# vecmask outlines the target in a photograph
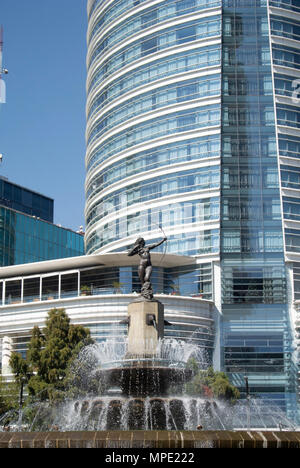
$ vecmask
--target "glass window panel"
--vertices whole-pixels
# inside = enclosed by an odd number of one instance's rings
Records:
[[[78,273],[73,273],[71,274],[62,274],[61,277],[61,297],[63,298],[70,297],[74,297],[78,295]]]
[[[38,278],[26,278],[24,279],[24,283],[23,298],[24,302],[28,302],[39,301],[40,299],[40,277],[36,277]]]
[[[12,281],[6,281],[5,288],[5,304],[9,305],[10,304],[16,304],[21,302],[21,280],[14,280]]]
[[[191,27],[182,28],[177,30],[176,33],[177,41],[179,44],[191,41],[196,40],[196,27],[194,26],[189,26]],[[207,27],[205,26],[204,26],[205,28]]]
[[[153,38],[152,38],[142,42],[141,45],[141,51],[142,55],[147,55],[155,52],[157,49],[158,42],[156,37],[155,37]]]
[[[58,275],[53,275],[55,276],[43,277],[42,280],[42,300],[50,300],[57,299],[58,297],[59,292],[58,291],[59,279]]]

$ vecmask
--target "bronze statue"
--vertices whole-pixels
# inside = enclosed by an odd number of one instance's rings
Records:
[[[140,237],[136,241],[132,249],[128,252],[128,256],[140,255],[140,261],[138,269],[138,274],[142,285],[141,294],[144,298],[149,300],[153,299],[153,292],[151,284],[150,279],[152,272],[152,267],[150,251],[151,250],[157,247],[166,241],[168,237],[165,237],[160,241],[156,244],[146,245],[144,239]]]

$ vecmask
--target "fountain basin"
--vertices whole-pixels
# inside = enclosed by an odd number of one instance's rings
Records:
[[[123,395],[130,396],[145,396],[158,395],[162,396],[167,395],[170,388],[174,386],[178,389],[181,390],[186,382],[192,378],[192,372],[184,367],[172,367],[166,360],[152,359],[129,359],[114,364],[114,366],[107,366],[96,371],[96,375],[99,381],[103,382],[106,388],[117,387],[121,389]]]
[[[198,412],[200,411],[203,417],[202,422],[204,424],[206,420],[213,420],[215,410],[213,402],[206,399],[192,400],[187,398],[152,396],[154,397],[111,397],[107,397],[79,400],[70,403],[66,420],[70,421],[70,425],[68,429],[76,430],[83,425],[88,430],[162,430],[185,430],[198,427],[199,421]]]

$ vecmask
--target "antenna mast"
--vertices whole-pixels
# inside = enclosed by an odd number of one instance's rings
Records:
[[[5,103],[6,101],[5,88],[5,84],[2,77],[2,74],[8,74],[8,70],[4,68],[3,67],[2,63],[3,51],[3,27],[1,24],[0,29],[0,103]]]
[[[2,79],[2,61],[3,45],[3,27],[1,24],[0,29],[0,79]]]
[[[3,67],[2,63],[3,49],[3,27],[1,24],[0,29],[0,105],[6,102],[6,86],[4,81],[2,77],[3,74],[7,74],[8,70],[4,68]],[[0,163],[2,162],[3,156],[4,155],[0,154]]]

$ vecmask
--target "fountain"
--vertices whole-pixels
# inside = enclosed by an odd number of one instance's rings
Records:
[[[82,350],[74,367],[77,381],[85,380],[88,368],[88,380],[99,383],[98,389],[81,397],[73,398],[51,407],[46,403],[41,403],[36,406],[35,416],[28,426],[29,431],[56,429],[67,431],[137,431],[167,430],[172,431],[195,431],[200,425],[202,430],[226,431],[239,429],[248,430],[254,427],[262,430],[285,428],[294,429],[293,425],[279,408],[254,398],[238,401],[234,404],[209,397],[189,396],[183,392],[184,384],[191,376],[191,372],[186,367],[189,358],[193,357],[204,369],[207,365],[205,354],[195,345],[186,342],[164,338],[158,342],[157,354],[155,358],[127,359],[128,340],[120,341],[108,340],[102,343],[88,346]],[[163,384],[158,380],[163,377]]]
[[[128,317],[122,322],[128,325],[128,336],[122,341],[111,340],[88,346],[81,351],[74,366],[74,373],[77,381],[93,382],[93,393],[86,388],[86,395],[65,401],[54,406],[42,403],[37,404],[33,409],[34,417],[25,429],[29,432],[55,430],[60,441],[63,434],[82,433],[82,440],[88,439],[88,434],[109,432],[110,440],[114,433],[120,438],[129,436],[130,431],[143,431],[145,444],[145,432],[151,434],[155,431],[171,431],[176,440],[179,431],[178,447],[185,447],[184,438],[190,433],[193,441],[189,439],[188,446],[197,446],[196,440],[201,439],[201,433],[210,434],[209,443],[200,446],[216,446],[214,440],[221,440],[216,431],[220,431],[230,437],[226,431],[239,430],[246,431],[249,437],[251,427],[258,426],[261,430],[287,427],[294,430],[293,425],[278,408],[267,407],[266,404],[250,398],[238,402],[234,405],[207,397],[186,396],[183,391],[186,382],[194,376],[187,364],[192,356],[201,368],[207,367],[205,353],[193,344],[164,337],[164,327],[170,324],[164,320],[164,306],[154,298],[150,280],[152,269],[149,251],[165,241],[149,246],[145,246],[145,241],[139,237],[129,255],[138,254],[141,259],[139,267],[139,274],[142,286],[141,293],[128,307]],[[18,414],[18,422],[15,426],[15,431],[24,430],[24,421]],[[1,417],[0,428],[5,422],[5,417]],[[107,439],[103,446],[108,447],[110,443]],[[243,438],[238,441],[246,446]],[[149,446],[158,447],[156,442]],[[257,438],[252,436],[255,445]]]
[[[197,357],[198,362],[203,360],[202,352],[195,346],[182,341],[163,339],[158,341],[155,355],[146,357],[128,356],[129,341],[125,339],[123,343],[109,340],[101,344],[88,346],[84,349],[79,357],[80,362],[92,362],[96,365],[91,373],[91,379],[101,382],[101,396],[94,396],[70,401],[60,413],[60,420],[57,424],[69,430],[79,430],[83,425],[86,429],[101,430],[142,430],[167,429],[171,430],[188,429],[189,421],[188,397],[173,395],[181,394],[187,379],[191,378],[193,372],[185,367],[190,356]],[[121,349],[123,357],[119,358]]]
[[[85,431],[155,431],[159,430],[174,431],[194,431],[201,426],[202,431],[250,430],[254,428],[262,430],[289,428],[295,430],[294,426],[277,406],[268,405],[264,402],[254,398],[239,400],[234,404],[209,397],[188,396],[183,391],[185,382],[191,378],[192,372],[186,368],[189,360],[192,356],[202,368],[207,367],[207,360],[204,352],[195,345],[191,343],[165,338],[158,340],[155,356],[136,358],[128,357],[128,337],[120,341],[112,339],[83,348],[74,365],[73,373],[79,383],[84,382],[84,387],[80,393],[85,394],[52,406],[47,403],[36,403],[30,410],[35,416],[30,422],[26,421],[26,414],[21,417],[17,414],[6,414],[7,418],[15,431],[38,431],[59,430],[64,432]],[[91,392],[85,382],[96,384]],[[0,426],[6,422],[5,417],[1,417]]]

